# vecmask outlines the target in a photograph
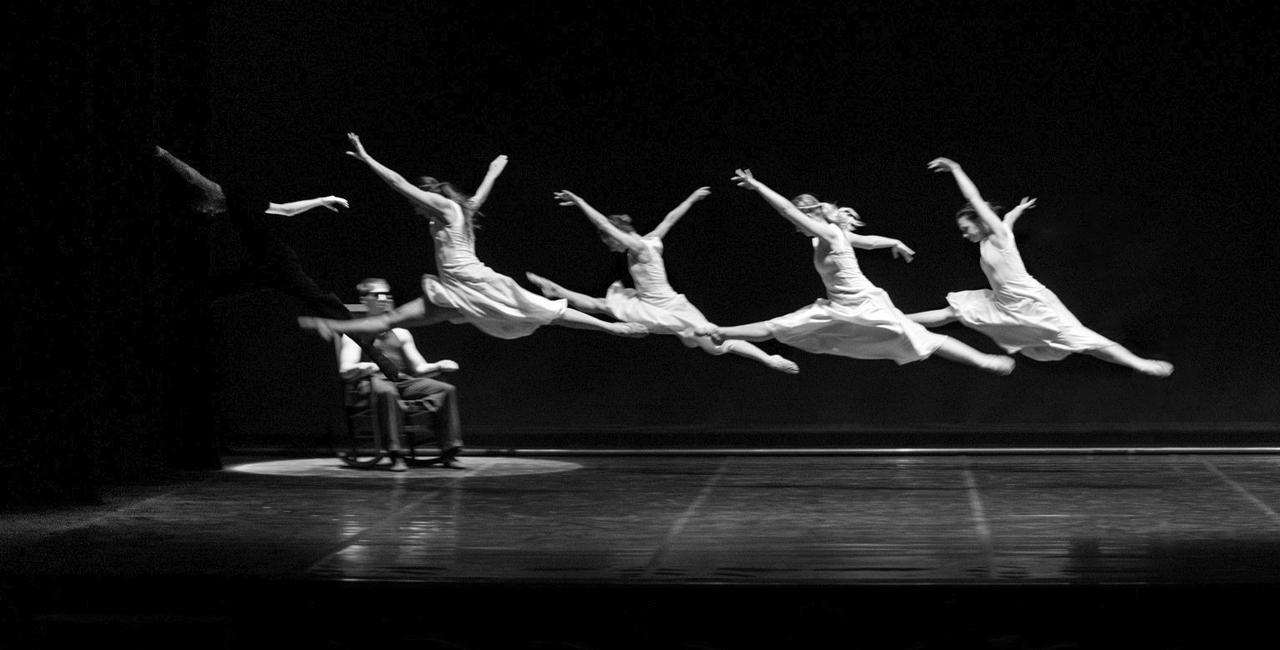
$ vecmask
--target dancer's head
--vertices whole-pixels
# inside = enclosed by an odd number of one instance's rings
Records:
[[[792,203],[804,214],[820,222],[834,224],[846,231],[852,232],[858,227],[865,225],[860,219],[858,214],[851,208],[838,206],[832,203],[821,202],[812,194],[802,194],[792,199]]]
[[[379,278],[368,278],[357,284],[357,290],[359,294],[361,303],[365,305],[370,316],[375,316],[388,312],[394,308],[394,301],[390,291],[389,283],[385,279]]]
[[[429,176],[420,176],[417,180],[416,186],[421,190],[442,195],[458,204],[462,210],[468,229],[476,227],[474,223],[474,216],[479,213],[471,207],[472,197],[454,187],[450,182],[441,181]],[[435,216],[435,211],[427,207],[415,203],[415,212],[425,216],[431,217]]]
[[[635,234],[636,232],[630,216],[625,214],[619,214],[615,215],[610,215],[606,217],[611,224],[620,230],[627,233]],[[628,247],[601,231],[600,236],[601,240],[614,252],[626,252]]]
[[[967,204],[956,213],[957,225],[961,231],[964,238],[972,242],[980,242],[991,236],[992,232],[988,225],[981,217],[972,204]],[[1003,214],[1004,208],[999,203],[990,203],[986,204],[998,215]]]

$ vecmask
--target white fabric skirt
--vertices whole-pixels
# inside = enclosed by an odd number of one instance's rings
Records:
[[[1070,354],[1111,346],[1114,342],[1083,326],[1050,289],[1036,290],[1033,295],[997,294],[990,289],[956,292],[947,294],[948,303],[955,311],[961,323],[988,336],[1009,353],[1019,353],[1039,361],[1059,361]]]
[[[814,354],[831,354],[860,359],[890,359],[901,365],[930,357],[947,338],[929,331],[908,318],[894,306],[888,294],[881,289],[875,288],[860,293],[857,304],[842,304],[823,299],[792,313],[767,321],[778,341]]]
[[[567,307],[567,300],[551,300],[523,289],[512,279],[481,264],[438,276],[426,273],[422,280],[424,297],[434,305],[458,310],[463,315],[449,321],[455,323],[469,323],[489,335],[504,339],[513,339],[530,335],[539,327],[547,324],[563,315]]]
[[[651,334],[665,334],[677,336],[687,347],[699,347],[712,354],[723,354],[734,346],[735,341],[726,341],[718,346],[707,337],[695,336],[694,329],[709,324],[704,315],[681,294],[660,302],[647,302],[640,299],[635,289],[624,288],[621,282],[614,282],[609,288],[604,299],[606,307],[611,315],[620,321],[644,324]]]

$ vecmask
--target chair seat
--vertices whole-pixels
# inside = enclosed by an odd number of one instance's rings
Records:
[[[370,379],[366,377],[353,381],[344,381],[343,386],[346,415],[347,440],[341,445],[335,445],[336,454],[349,466],[361,468],[374,467],[387,453],[387,441],[382,440],[374,424],[376,416],[370,395]],[[435,440],[435,433],[431,423],[434,413],[402,400],[396,400],[404,416],[400,444],[407,458],[417,458],[416,447]]]

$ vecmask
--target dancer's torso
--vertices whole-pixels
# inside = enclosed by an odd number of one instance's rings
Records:
[[[990,237],[980,241],[980,266],[987,278],[992,289],[998,293],[1008,293],[1016,295],[1040,290],[1045,287],[1027,272],[1021,258],[1012,234],[1006,237],[1006,245],[1004,249],[997,248]]]
[[[445,273],[468,266],[481,264],[476,255],[473,235],[467,228],[461,208],[455,203],[451,203],[450,208],[452,212],[451,221],[446,223],[441,218],[433,218],[430,222],[430,231],[433,239],[438,272]]]
[[[629,268],[639,299],[648,302],[656,302],[675,297],[676,293],[669,283],[662,258],[663,246],[661,239],[655,238],[642,238],[641,240],[648,252],[646,260],[642,261],[640,255],[633,251],[628,251],[628,260]]]
[[[876,288],[862,273],[851,245],[844,238],[842,234],[837,245],[833,247],[828,245],[820,238],[813,238],[814,254],[814,266],[824,283],[829,299],[837,303],[857,302],[862,292]]]

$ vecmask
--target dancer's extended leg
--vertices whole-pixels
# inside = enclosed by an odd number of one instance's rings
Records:
[[[732,339],[746,341],[762,341],[774,339],[774,334],[767,321],[737,326],[722,327],[712,324],[695,329],[695,334],[702,336],[710,336],[713,340],[720,341],[726,339]]]
[[[587,329],[600,331],[619,336],[637,338],[646,336],[648,332],[647,328],[638,323],[623,322],[611,323],[603,321],[575,309],[569,308],[557,319],[552,323],[563,326],[578,329]]]
[[[552,281],[532,273],[526,273],[527,278],[538,288],[545,297],[556,299],[566,299],[572,307],[582,312],[599,313],[608,313],[604,300],[569,290]]]
[[[779,355],[770,355],[748,341],[732,339],[725,344],[723,348],[709,337],[699,339],[699,346],[713,354],[719,354],[723,351],[747,358],[763,364],[772,369],[789,374],[799,374],[798,364]]]
[[[937,349],[936,354],[950,360],[968,364],[996,374],[1007,375],[1013,371],[1016,361],[1011,357],[1003,355],[994,355],[982,353],[962,342],[947,336],[945,342]]]
[[[941,326],[959,320],[954,308],[948,307],[942,309],[906,314],[906,316],[915,322],[929,328]]]
[[[1114,344],[1103,348],[1087,351],[1086,353],[1097,358],[1117,364],[1129,367],[1141,373],[1156,377],[1166,377],[1173,373],[1174,366],[1168,362],[1141,358],[1119,344]]]
[[[419,297],[379,316],[350,320],[342,320],[302,317],[298,318],[300,327],[316,331],[327,340],[332,340],[343,334],[353,335],[362,334],[378,334],[396,327],[410,328],[430,325],[452,319],[461,315],[457,309],[436,306]]]

